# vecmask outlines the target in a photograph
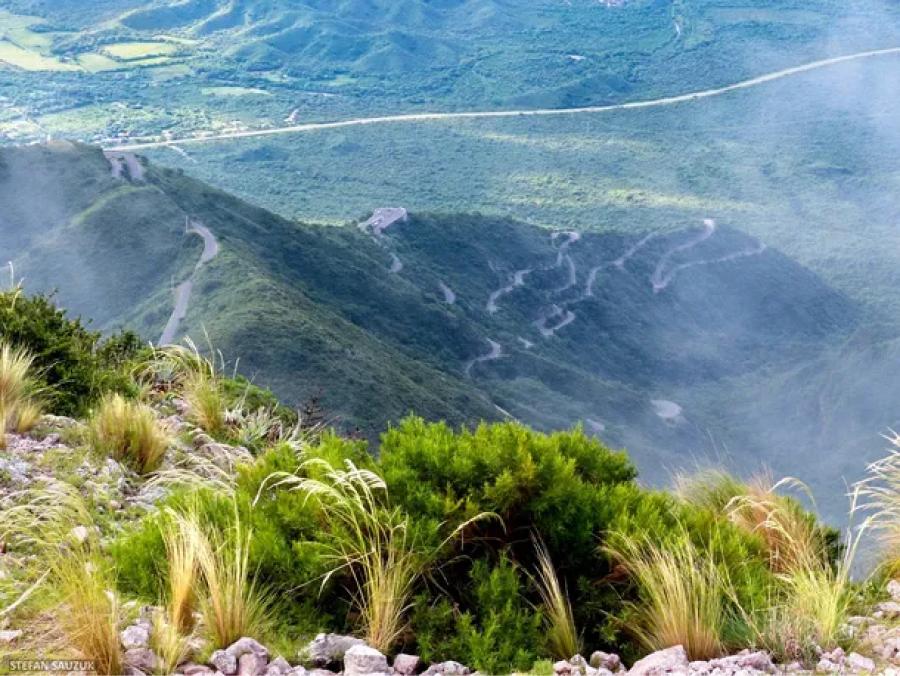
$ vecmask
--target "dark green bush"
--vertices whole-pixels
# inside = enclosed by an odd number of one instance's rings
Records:
[[[412,623],[419,652],[424,659],[434,661],[452,659],[473,667],[486,674],[505,674],[513,670],[526,671],[542,653],[541,614],[528,604],[521,573],[505,556],[501,556],[497,564],[492,566],[485,560],[477,560],[472,567],[467,587],[471,611],[457,612],[445,598],[432,605],[427,597],[421,596]]]
[[[447,579],[464,579],[471,561],[496,560],[497,551],[504,551],[527,572],[534,569],[533,533],[542,537],[571,598],[577,624],[590,646],[619,648],[627,638],[627,601],[634,594],[614,564],[602,551],[605,534],[613,530],[641,533],[664,539],[684,526],[699,542],[716,538],[725,559],[744,572],[740,593],[752,598],[765,586],[759,579],[767,574],[758,539],[742,532],[711,513],[684,505],[670,494],[641,488],[635,481],[636,470],[624,453],[614,452],[580,430],[542,434],[517,423],[483,424],[474,430],[455,431],[443,424],[430,424],[412,416],[384,434],[379,462],[394,501],[418,519],[456,524],[484,510],[500,514],[505,524],[481,523],[457,554],[464,554],[444,567]],[[453,602],[464,611],[477,611],[455,585],[448,588]]]
[[[25,296],[19,289],[0,293],[0,340],[24,347],[35,355],[35,364],[49,410],[60,415],[78,415],[84,413],[103,391],[114,390],[126,392],[134,386],[125,373],[127,363],[140,351],[143,343],[135,333],[123,332],[103,341],[97,332],[89,331],[79,320],[67,317],[65,311],[56,308],[50,295]]]

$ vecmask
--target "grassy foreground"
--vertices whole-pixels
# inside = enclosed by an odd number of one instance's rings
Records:
[[[0,327],[0,418],[6,450],[0,453],[0,624],[12,636],[0,649],[13,658],[68,657],[90,659],[99,673],[120,673],[139,656],[119,632],[146,625],[154,661],[141,670],[172,674],[187,662],[203,662],[244,636],[255,637],[294,662],[310,658],[303,648],[319,632],[354,634],[387,655],[415,652],[428,662],[455,660],[485,673],[547,672],[550,664],[586,649],[612,650],[629,661],[655,650],[682,645],[691,660],[708,660],[749,648],[766,650],[777,663],[815,664],[823,650],[860,648],[861,642],[848,629],[852,617],[872,612],[886,576],[896,571],[900,473],[894,454],[871,468],[870,479],[855,488],[851,515],[858,525],[843,535],[819,522],[805,506],[800,484],[757,477],[746,482],[719,471],[679,477],[670,492],[643,488],[626,453],[611,450],[578,428],[544,435],[512,421],[459,430],[411,416],[383,433],[377,458],[362,443],[282,407],[268,392],[225,373],[220,356],[193,346],[151,348],[124,333],[105,342],[89,339],[47,300],[9,292],[0,299],[16,308],[15,333]],[[850,576],[863,537],[882,542],[884,559],[870,579]],[[52,414],[78,412],[82,421]]]

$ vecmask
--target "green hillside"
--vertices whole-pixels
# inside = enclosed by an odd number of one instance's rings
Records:
[[[369,436],[409,412],[457,423],[511,416],[546,430],[580,424],[613,445],[629,447],[652,482],[668,469],[711,454],[742,468],[771,462],[784,474],[807,462],[825,440],[842,451],[830,454],[816,480],[838,481],[850,452],[877,450],[876,433],[893,422],[891,370],[876,355],[895,350],[891,331],[876,332],[861,306],[776,250],[722,222],[685,220],[648,236],[624,232],[586,233],[540,228],[509,219],[465,214],[412,214],[377,235],[370,227],[309,225],[288,221],[177,172],[138,160],[141,176],[113,176],[112,162],[94,147],[59,144],[0,150],[0,200],[7,206],[0,230],[3,251],[11,251],[15,273],[31,291],[57,289],[60,303],[106,330],[127,326],[156,342],[173,311],[174,286],[194,280],[186,315],[177,332],[222,351],[241,372],[295,405],[317,397],[337,426]],[[217,239],[219,255],[194,270],[203,248],[200,238],[185,231],[186,223],[202,223]],[[845,407],[847,396],[872,404]],[[865,374],[879,378],[869,388]]]

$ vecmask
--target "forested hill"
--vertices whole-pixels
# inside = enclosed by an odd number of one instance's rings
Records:
[[[853,409],[841,420],[827,414],[840,392],[861,388],[859,379],[840,368],[854,359],[867,374],[871,350],[893,350],[893,343],[859,338],[857,306],[781,253],[715,219],[672,223],[671,230],[642,233],[551,231],[507,219],[461,214],[410,214],[383,228],[398,211],[373,225],[319,226],[290,222],[183,175],[132,156],[109,158],[96,148],[62,143],[0,150],[0,199],[5,204],[0,244],[29,291],[58,289],[59,301],[103,329],[134,327],[148,340],[158,341],[176,309],[177,289],[191,282],[173,335],[211,344],[247,375],[296,405],[316,397],[338,425],[367,434],[411,411],[456,423],[512,416],[545,429],[579,424],[615,444],[630,447],[650,476],[702,454],[741,451],[725,459],[747,465],[800,463],[817,445],[823,424],[845,430],[832,437],[839,444],[859,443],[862,425],[878,430],[893,421],[881,406],[858,417]],[[835,452],[820,466],[838,476],[845,456]],[[762,411],[773,420],[787,412],[792,423],[758,427]],[[214,238],[215,250],[205,251],[198,225]],[[779,451],[787,444],[796,450],[787,458]]]

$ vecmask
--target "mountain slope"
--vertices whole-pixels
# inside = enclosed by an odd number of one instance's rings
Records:
[[[114,177],[116,163],[91,147],[61,143],[0,150],[0,201],[4,206],[0,243],[31,291],[58,288],[60,302],[106,329],[127,325],[156,341],[172,313],[174,286],[190,278],[194,287],[180,330],[205,345],[204,334],[248,375],[294,404],[318,396],[339,425],[368,435],[411,411],[456,423],[511,415],[545,429],[581,423],[613,444],[628,445],[650,480],[661,480],[666,468],[726,449],[729,463],[749,467],[772,462],[783,473],[808,460],[822,442],[816,428],[827,420],[834,445],[832,469],[842,453],[867,448],[862,429],[874,435],[893,420],[889,396],[866,410],[839,405],[845,389],[875,399],[873,391],[839,364],[876,365],[879,350],[895,350],[891,335],[861,330],[861,309],[812,273],[761,242],[714,220],[675,222],[667,229],[642,234],[553,232],[511,220],[473,215],[413,214],[390,224],[315,226],[288,221],[176,172],[127,157],[128,171]],[[195,270],[203,244],[185,230],[186,222],[202,223],[217,239],[219,254]],[[890,369],[882,368],[877,387],[888,387]],[[793,416],[780,416],[787,405],[797,409]]]

